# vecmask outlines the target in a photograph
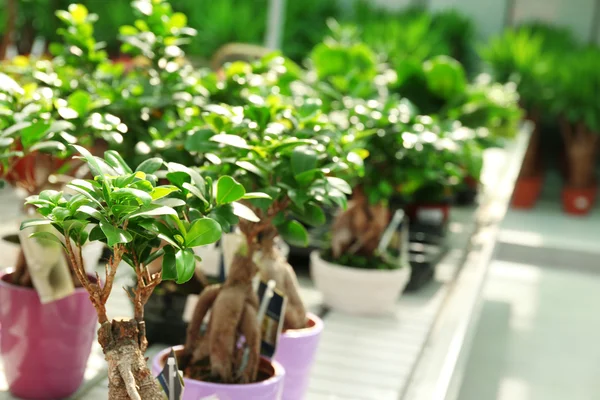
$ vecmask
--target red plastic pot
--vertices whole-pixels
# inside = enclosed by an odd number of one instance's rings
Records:
[[[542,174],[537,176],[524,178],[520,177],[515,184],[511,205],[513,208],[522,209],[531,209],[536,203],[540,195],[543,185],[543,178]]]
[[[574,215],[585,215],[590,212],[595,202],[597,191],[597,184],[592,187],[586,188],[574,188],[565,186],[562,191],[562,198],[563,208],[566,213]]]
[[[270,376],[268,378],[259,382],[247,384],[224,384],[207,382],[184,378],[184,387],[182,400],[218,399],[219,400],[281,400],[282,396],[285,372],[283,368],[278,362],[274,361],[269,362],[266,358],[261,358],[260,362],[259,371]],[[167,348],[156,355],[152,362],[152,372],[156,377],[163,370],[166,360],[172,348]],[[183,346],[177,346],[173,348],[177,355],[183,350]]]
[[[67,398],[75,392],[82,383],[97,325],[97,314],[89,299],[88,293],[82,288],[77,288],[72,295],[49,304],[41,304],[37,292],[33,289],[16,286],[8,282],[9,273],[0,273],[0,353],[3,359],[5,376],[11,393],[17,397],[25,399],[47,400]]]
[[[304,329],[288,330],[282,333],[279,339],[274,359],[280,363],[285,370],[284,390],[282,400],[303,400],[308,389],[310,377],[310,372],[315,359],[318,346],[323,329],[323,322],[319,317],[309,312],[307,316],[309,320],[308,327]]]

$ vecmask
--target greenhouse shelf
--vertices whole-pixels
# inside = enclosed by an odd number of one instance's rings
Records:
[[[470,328],[477,320],[479,295],[486,275],[488,263],[493,253],[499,224],[503,219],[530,135],[530,127],[525,125],[515,140],[503,149],[488,150],[485,156],[483,184],[478,206],[453,208],[449,232],[448,251],[437,265],[434,281],[418,292],[402,294],[392,315],[382,318],[371,318],[347,315],[329,310],[323,306],[320,293],[314,288],[308,274],[300,275],[301,294],[309,310],[322,316],[325,326],[313,371],[307,400],[343,399],[348,400],[451,400],[461,372],[460,366],[468,349]],[[106,366],[100,347],[95,342],[82,387],[71,399],[99,400],[107,398]],[[123,291],[115,291],[107,306],[109,315],[113,317],[132,317],[132,308]],[[9,220],[14,197],[4,196],[0,198],[3,221]],[[0,400],[14,399],[8,392],[0,363]],[[124,285],[128,283],[127,269],[122,269],[116,284]],[[150,358],[165,346],[154,345],[146,355]],[[0,233],[10,231],[16,224],[4,223]]]

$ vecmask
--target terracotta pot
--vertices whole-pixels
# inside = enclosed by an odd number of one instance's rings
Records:
[[[511,207],[519,209],[530,209],[535,205],[540,195],[543,185],[543,176],[541,175],[531,177],[521,177],[516,181],[511,202]]]
[[[397,301],[410,279],[411,269],[407,267],[385,270],[355,268],[331,263],[321,258],[319,251],[313,251],[310,256],[310,273],[316,287],[323,295],[324,304],[336,310],[355,315],[380,315],[393,313]]]
[[[182,400],[218,399],[219,400],[282,400],[285,369],[278,362],[274,361],[269,362],[266,358],[261,358],[260,362],[259,371],[269,376],[268,378],[259,382],[248,384],[223,384],[207,382],[184,378],[184,388]],[[156,355],[152,362],[152,372],[157,377],[163,369],[167,358],[172,348],[167,348]],[[176,346],[174,349],[177,355],[183,350],[183,346]]]
[[[563,208],[566,213],[574,215],[585,215],[589,213],[595,202],[597,190],[597,185],[587,188],[574,188],[567,186],[564,187],[562,191],[562,198]]]
[[[32,289],[16,286],[7,282],[8,273],[2,273],[0,277],[0,340],[0,353],[3,359],[6,379],[11,393],[19,398],[45,400],[66,398],[73,394],[81,385],[97,327],[97,314],[89,299],[88,293],[82,288],[77,288],[74,294],[60,300],[41,305],[37,292]]]
[[[318,346],[323,329],[323,322],[319,317],[309,312],[307,316],[309,320],[307,328],[302,329],[288,330],[282,333],[278,341],[277,347],[274,359],[280,363],[285,370],[283,400],[301,400],[305,398],[308,389],[311,369],[315,359]]]

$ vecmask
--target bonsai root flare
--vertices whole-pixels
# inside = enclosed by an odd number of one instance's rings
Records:
[[[140,327],[136,320],[104,322],[98,332],[98,339],[103,349],[108,364],[109,400],[160,400],[164,399],[164,393],[152,375],[146,364],[140,342]]]
[[[213,380],[224,383],[253,382],[256,378],[260,345],[260,339],[258,323],[256,319],[256,314],[258,307],[258,299],[252,288],[252,279],[257,268],[252,261],[252,254],[245,254],[237,253],[234,259],[226,282],[221,286],[211,286],[205,289],[201,294],[188,329],[188,338],[186,343],[182,365],[187,375],[196,379],[205,379],[201,365],[204,360],[202,358],[207,351],[210,361],[210,375]],[[237,375],[243,358],[239,355],[237,345],[241,335],[245,336],[249,352],[248,364],[240,376]],[[205,317],[212,305],[212,309],[207,331],[204,335],[200,337],[200,328]]]

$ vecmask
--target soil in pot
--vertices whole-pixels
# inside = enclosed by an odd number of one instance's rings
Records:
[[[184,372],[184,382],[185,386],[182,399],[185,400],[195,400],[203,398],[213,398],[232,400],[256,399],[257,400],[280,400],[283,390],[284,369],[278,362],[274,361],[269,362],[266,358],[260,358],[258,373],[259,378],[257,382],[246,384],[225,384],[186,378]],[[163,369],[171,349],[165,349],[156,356],[152,363],[152,371],[154,375],[158,375]],[[180,366],[186,360],[182,360],[183,346],[178,346],[174,348],[175,353],[179,359]],[[207,362],[205,366],[199,365],[198,367],[203,375],[208,375],[209,367]],[[202,373],[204,368],[208,373]]]

